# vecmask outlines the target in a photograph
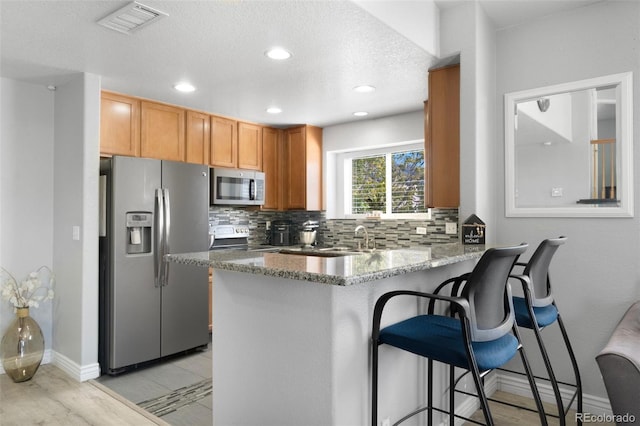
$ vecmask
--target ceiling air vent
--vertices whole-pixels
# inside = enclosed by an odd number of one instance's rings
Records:
[[[134,32],[168,15],[168,14],[137,2],[133,2],[99,20],[98,24],[108,28],[122,33],[129,34]]]

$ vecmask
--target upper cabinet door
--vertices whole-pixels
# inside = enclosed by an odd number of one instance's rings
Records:
[[[237,167],[237,121],[217,116],[211,116],[211,137],[210,160],[210,165],[213,166],[233,168]]]
[[[265,127],[262,131],[262,158],[263,170],[265,174],[265,198],[264,203],[261,208],[264,210],[282,210],[282,171],[282,135],[283,131],[278,129]]]
[[[322,210],[323,206],[322,181],[322,129],[308,125],[285,130],[284,154],[285,162],[284,170],[285,174],[284,181],[284,208],[291,210]]]
[[[285,132],[285,151],[286,169],[284,182],[285,196],[285,209],[306,209],[306,134],[304,126],[293,129],[287,129]]]
[[[186,121],[186,161],[191,163],[204,164],[209,165],[210,135],[210,115],[193,111],[187,111]]]
[[[167,105],[156,103],[143,101],[141,104],[141,157],[178,161],[185,161],[185,118],[186,114],[184,109]]]
[[[425,168],[426,172],[425,191],[425,202],[428,207],[458,208],[460,203],[460,167],[459,163],[460,147],[460,64],[449,66],[429,71],[428,84],[429,99],[425,106]]]
[[[238,168],[245,169],[262,170],[263,165],[262,162],[262,127],[258,125],[242,122],[238,122]]]
[[[137,99],[111,93],[107,92],[102,92],[101,98],[100,145],[100,154],[115,155],[136,156],[140,156],[140,101]]]

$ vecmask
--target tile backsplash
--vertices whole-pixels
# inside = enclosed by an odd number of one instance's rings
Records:
[[[287,220],[292,223],[293,245],[299,245],[298,232],[305,221],[314,220],[320,223],[317,233],[317,246],[341,246],[356,247],[358,241],[363,241],[363,236],[359,234],[357,238],[354,233],[355,227],[359,225],[365,226],[368,232],[370,240],[375,240],[376,248],[397,248],[438,243],[455,242],[459,240],[459,235],[445,235],[445,222],[453,222],[459,225],[457,209],[432,209],[432,219],[427,221],[396,219],[326,219],[323,211],[293,211],[279,212],[259,211],[254,208],[232,207],[210,207],[209,214],[209,221],[218,224],[235,224],[248,225],[251,232],[249,243],[253,245],[269,244],[269,235],[266,224],[278,220]],[[427,235],[416,234],[416,227],[427,227]]]

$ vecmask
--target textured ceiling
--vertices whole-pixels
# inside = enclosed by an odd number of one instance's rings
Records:
[[[103,88],[253,121],[277,125],[301,123],[324,125],[354,120],[352,112],[364,110],[374,117],[420,109],[427,94],[426,74],[433,57],[353,3],[346,1],[141,1],[146,5],[168,12],[169,16],[129,36],[96,25],[97,20],[129,2],[118,1],[4,1],[0,2],[2,53],[1,76],[45,84],[62,85],[70,72],[84,71],[101,75]],[[290,60],[275,63],[264,56],[265,50],[275,45],[283,46],[294,54]],[[196,93],[178,94],[171,86],[184,78],[197,87]],[[378,90],[372,94],[355,94],[351,88],[361,84],[375,85]],[[272,104],[284,109],[277,117],[264,112]]]
[[[375,7],[379,20],[361,7],[364,1],[326,0],[307,1],[295,0],[246,1],[239,0],[163,1],[139,0],[144,4],[166,12],[169,16],[131,35],[124,35],[97,25],[97,20],[125,5],[129,1],[18,1],[0,0],[0,76],[39,84],[63,85],[75,72],[88,72],[102,76],[102,88],[271,125],[307,123],[322,126],[357,120],[351,113],[368,110],[371,118],[421,109],[427,94],[426,73],[436,60],[427,50],[432,43],[427,39],[424,44],[416,42],[415,35],[428,8],[422,0],[379,0]],[[544,1],[509,1],[479,0],[499,28],[529,18],[593,2],[582,0]],[[264,50],[277,44],[293,52],[291,60],[276,63],[264,57]],[[176,93],[171,86],[180,80],[189,80],[198,90],[190,94]],[[376,93],[357,94],[351,88],[361,84],[375,85]],[[436,0],[438,7],[454,7],[461,4],[461,0]],[[385,6],[390,18],[400,16],[400,22],[414,18],[404,26],[385,19]],[[283,109],[280,115],[266,114],[266,108],[275,105]]]

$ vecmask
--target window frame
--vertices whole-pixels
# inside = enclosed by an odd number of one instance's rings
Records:
[[[339,155],[337,165],[342,168],[344,178],[343,181],[343,191],[342,216],[346,219],[365,219],[369,218],[382,219],[398,219],[431,220],[431,209],[427,207],[427,211],[419,213],[390,213],[391,205],[389,201],[392,196],[392,186],[390,183],[392,179],[392,171],[391,158],[393,153],[420,150],[424,151],[424,141],[413,141],[373,148],[345,151]],[[380,217],[375,217],[369,214],[355,214],[351,212],[352,202],[352,162],[354,159],[370,157],[379,155],[385,155],[386,161],[385,179],[387,183],[386,188],[386,209]]]

